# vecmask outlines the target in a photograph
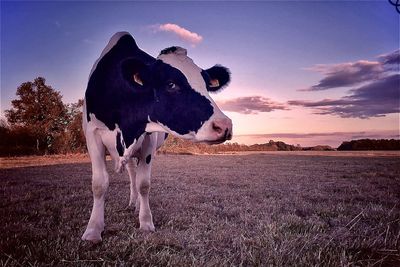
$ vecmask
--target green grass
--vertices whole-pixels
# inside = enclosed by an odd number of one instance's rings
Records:
[[[106,229],[103,235],[103,242],[95,245],[80,240],[90,215],[92,200],[90,189],[91,166],[86,163],[10,169],[0,170],[0,265],[13,266],[41,266],[45,265],[86,266],[116,265],[121,266],[394,266],[400,266],[400,159],[395,157],[340,157],[275,155],[191,156],[176,155],[172,156],[158,156],[154,162],[150,203],[157,232],[149,234],[140,232],[137,215],[128,208],[129,190],[127,174],[115,174],[109,161],[111,179],[106,205]]]

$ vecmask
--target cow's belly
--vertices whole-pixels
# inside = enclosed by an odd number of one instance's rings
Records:
[[[121,164],[124,160],[126,161],[127,157],[132,158],[140,158],[142,154],[141,151],[151,151],[153,155],[157,149],[161,147],[164,142],[166,137],[166,133],[161,132],[145,133],[136,140],[131,146],[126,149],[129,153],[121,157],[118,152],[117,147],[117,131],[103,130],[99,130],[104,146],[105,145],[111,156],[113,161],[114,161],[116,170],[120,171]],[[149,141],[144,142],[146,138]]]

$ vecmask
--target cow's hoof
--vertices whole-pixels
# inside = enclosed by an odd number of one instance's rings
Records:
[[[98,243],[102,241],[101,234],[102,233],[94,229],[86,229],[85,233],[82,235],[81,239],[84,241],[89,241],[93,243]]]
[[[144,232],[155,232],[155,228],[153,224],[154,223],[144,223],[140,225],[140,230]]]

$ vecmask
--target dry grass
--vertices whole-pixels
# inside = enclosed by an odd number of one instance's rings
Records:
[[[60,154],[60,155],[36,156],[32,156],[10,157],[0,157],[0,169],[13,168],[23,167],[36,166],[42,166],[62,164],[71,163],[75,163],[90,162],[90,158],[89,158],[88,154],[68,154],[64,155]]]
[[[112,174],[106,209],[106,230],[103,235],[105,241],[95,246],[80,240],[90,214],[91,205],[90,180],[90,164],[86,163],[7,169],[0,170],[0,265],[15,266],[43,265],[90,266],[106,265],[165,266],[336,266],[400,266],[400,157],[333,157],[266,154],[260,155],[190,156],[157,156],[153,171],[151,202],[157,233],[147,234],[138,231],[138,218],[127,207],[129,195],[127,174]]]

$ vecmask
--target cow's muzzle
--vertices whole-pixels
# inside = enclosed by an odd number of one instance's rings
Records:
[[[216,140],[211,142],[218,144],[216,143],[221,143],[227,140],[231,140],[232,138],[232,121],[228,118],[222,118],[220,119],[214,119],[212,122],[212,129],[216,137]]]

